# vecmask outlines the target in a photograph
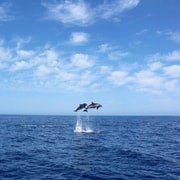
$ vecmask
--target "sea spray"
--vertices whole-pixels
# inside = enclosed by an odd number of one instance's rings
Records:
[[[85,132],[89,133],[93,132],[92,125],[90,122],[90,118],[88,114],[85,119]]]
[[[82,132],[86,133],[90,133],[94,132],[92,129],[92,127],[90,123],[90,120],[89,115],[85,116],[80,117],[82,116],[79,114],[78,113],[77,118],[76,124],[74,132],[78,133],[82,133]]]
[[[78,114],[77,117],[76,126],[74,132],[83,132],[82,121],[80,114]]]

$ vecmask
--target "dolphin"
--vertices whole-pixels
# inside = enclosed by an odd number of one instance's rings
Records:
[[[85,103],[81,104],[78,105],[80,106],[76,107],[78,108],[73,111],[77,112],[79,110],[84,109],[82,108],[86,108],[87,104]]]
[[[87,110],[92,108],[96,108],[97,109],[103,106],[101,104],[92,102],[91,104],[90,104],[86,107],[85,107],[84,111],[89,112]]]

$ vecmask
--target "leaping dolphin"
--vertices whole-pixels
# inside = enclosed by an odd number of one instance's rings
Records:
[[[92,103],[87,106],[84,110],[84,111],[89,112],[87,110],[92,108],[96,108],[97,109],[103,106],[101,104],[92,102]]]
[[[87,104],[85,103],[81,104],[80,103],[76,110],[73,111],[77,112],[79,110],[84,109],[82,108],[86,108]]]

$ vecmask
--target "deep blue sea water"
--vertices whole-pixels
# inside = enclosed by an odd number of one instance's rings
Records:
[[[32,180],[51,179],[55,180],[72,179],[74,180],[79,179],[85,180],[92,179],[122,179],[126,180],[139,179],[159,179],[166,180],[180,179],[180,117],[170,116],[149,116],[145,117],[141,116],[79,116],[30,116],[8,115],[1,115],[0,120],[0,180],[9,179],[27,179]],[[81,119],[83,132],[74,132],[77,119]]]

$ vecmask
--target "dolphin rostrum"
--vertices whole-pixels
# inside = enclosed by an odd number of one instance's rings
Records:
[[[76,110],[73,111],[77,112],[79,110],[84,109],[82,108],[86,108],[87,104],[85,103],[81,104],[80,103]]]
[[[103,106],[101,104],[92,102],[92,103],[87,106],[84,110],[84,111],[89,112],[87,110],[92,108],[96,108],[97,109]]]

